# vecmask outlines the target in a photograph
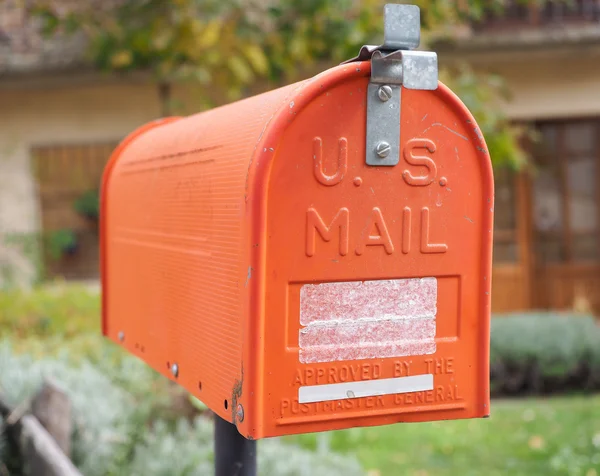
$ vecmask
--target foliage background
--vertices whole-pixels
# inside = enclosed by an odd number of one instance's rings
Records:
[[[156,83],[163,105],[163,115],[172,114],[175,105],[171,95],[172,84],[184,82],[193,87],[201,107],[209,107],[217,102],[235,100],[252,91],[267,89],[303,78],[355,56],[363,44],[382,44],[384,0],[288,0],[284,2],[257,0],[175,0],[168,2],[160,0],[93,0],[75,3],[52,0],[33,0],[32,12],[43,18],[46,34],[82,34],[88,42],[89,61],[97,68],[112,73],[124,74],[139,71],[146,71]],[[501,78],[491,75],[475,75],[465,64],[457,68],[443,70],[441,76],[458,94],[474,114],[486,138],[494,165],[520,168],[527,162],[520,141],[527,131],[510,124],[500,110],[506,94]],[[501,0],[413,0],[421,9],[422,43],[426,48],[437,39],[455,36],[460,27],[480,19],[485,12],[502,10],[506,3]]]
[[[261,474],[269,475],[397,475],[469,475],[486,474],[599,476],[600,472],[600,398],[583,394],[600,388],[600,330],[589,315],[544,313],[506,316],[492,319],[492,385],[498,393],[537,397],[492,401],[491,419],[384,426],[261,441],[259,447]],[[39,388],[43,378],[52,378],[63,386],[73,400],[76,430],[73,436],[74,460],[86,475],[209,475],[213,456],[211,443],[212,427],[209,413],[193,408],[186,393],[100,335],[99,294],[95,288],[55,283],[29,292],[17,289],[0,292],[0,390],[13,405],[26,399]],[[545,399],[542,395],[558,391],[579,394]]]

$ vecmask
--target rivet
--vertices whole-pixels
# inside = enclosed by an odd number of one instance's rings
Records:
[[[378,143],[376,147],[376,151],[377,155],[381,158],[386,158],[389,154],[391,150],[391,147],[389,143],[384,141],[382,141]]]
[[[392,88],[388,85],[382,85],[378,90],[378,95],[379,99],[383,102],[387,102],[388,100],[392,98],[392,94],[393,94]]]
[[[244,418],[244,410],[242,405],[240,404],[238,404],[236,411],[237,420],[240,422],[243,422]]]
[[[120,342],[123,342],[125,337],[125,335],[123,331],[120,331],[118,334],[118,338]]]
[[[178,377],[178,370],[179,372],[178,365],[175,363],[174,362],[171,366],[171,372],[174,377]]]

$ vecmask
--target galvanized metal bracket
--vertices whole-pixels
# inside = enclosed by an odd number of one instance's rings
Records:
[[[367,91],[366,160],[366,164],[374,166],[393,166],[398,164],[400,155],[400,140],[402,89],[436,90],[438,85],[438,66],[436,53],[410,50],[420,45],[420,8],[413,5],[387,4],[384,11],[384,43],[380,46],[363,46],[358,56],[348,62],[371,60],[371,78]]]

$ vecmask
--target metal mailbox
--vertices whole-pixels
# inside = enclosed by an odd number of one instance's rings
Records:
[[[416,6],[386,6],[386,41],[381,47],[364,47],[358,58],[302,82],[189,117],[158,120],[137,130],[117,148],[105,170],[101,199],[101,237],[104,334],[191,392],[249,439],[361,426],[487,416],[489,412],[489,329],[493,210],[493,172],[484,139],[469,111],[447,87],[437,81],[436,54],[408,50],[418,45],[419,19]]]

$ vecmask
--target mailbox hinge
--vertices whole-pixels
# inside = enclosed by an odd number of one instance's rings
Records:
[[[435,90],[438,85],[438,66],[436,52],[410,51],[420,45],[420,8],[414,5],[387,4],[384,11],[384,43],[380,46],[363,46],[358,56],[348,62],[371,60],[371,77],[367,92],[366,153],[366,164],[374,166],[393,166],[398,164],[400,155],[400,140],[402,89]]]

